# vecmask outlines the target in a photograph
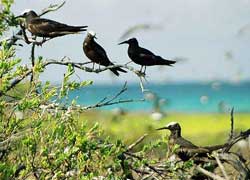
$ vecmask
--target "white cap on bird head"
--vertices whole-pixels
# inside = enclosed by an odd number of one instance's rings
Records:
[[[97,36],[96,35],[96,33],[94,31],[90,30],[91,31],[87,31],[89,32],[87,33],[93,37]]]
[[[178,122],[171,122],[167,124],[166,127],[172,126],[178,124]]]
[[[22,15],[28,12],[33,11],[32,9],[26,9],[21,13]]]

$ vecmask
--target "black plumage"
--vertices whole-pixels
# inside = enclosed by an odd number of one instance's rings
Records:
[[[114,65],[109,59],[104,48],[99,45],[95,40],[95,34],[92,32],[88,32],[86,37],[83,43],[83,50],[85,54],[93,63],[93,67],[94,69],[94,64],[96,63],[100,65],[106,66],[110,66]],[[126,71],[119,67],[109,69],[116,75],[119,76],[119,72],[118,71],[126,73]]]
[[[62,23],[55,21],[49,19],[41,18],[37,15],[35,11],[31,10],[27,10],[29,11],[25,11],[22,15],[15,17],[18,18],[24,18],[25,20],[25,29],[27,29],[35,36],[46,38],[53,38],[66,35],[68,34],[72,34],[77,33],[82,31],[86,31],[88,26],[72,26]]]
[[[140,71],[142,71],[142,68],[145,67],[144,74],[146,70],[146,66],[164,65],[171,66],[177,62],[175,61],[163,59],[161,56],[156,55],[150,51],[144,48],[140,47],[138,42],[136,38],[132,38],[128,40],[120,43],[118,44],[127,44],[129,45],[128,50],[128,55],[132,61],[136,63],[137,64],[141,65],[141,67]]]

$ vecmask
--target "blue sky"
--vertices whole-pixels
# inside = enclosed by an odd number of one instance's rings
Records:
[[[64,6],[59,10],[46,15],[44,17],[73,25],[88,25],[89,29],[93,30],[97,33],[98,41],[105,49],[111,60],[120,64],[128,62],[127,51],[127,45],[118,46],[119,38],[128,28],[137,24],[147,23],[162,27],[158,29],[147,31],[141,31],[132,35],[139,40],[140,45],[168,59],[179,57],[185,57],[186,61],[178,63],[173,67],[151,67],[147,68],[147,79],[151,82],[162,82],[212,81],[219,80],[223,81],[236,82],[250,80],[250,25],[250,0],[176,0],[87,0],[68,0]],[[82,50],[82,43],[86,34],[64,36],[48,42],[41,47],[37,48],[36,55],[41,55],[45,58],[61,59],[64,55],[70,57],[73,61],[78,62],[88,61]],[[126,80],[134,82],[138,81],[137,77],[132,73],[128,73],[120,76],[119,78],[115,77],[108,71],[100,74],[96,74],[77,71],[76,79],[87,80],[93,80],[97,83],[101,83],[122,82]],[[62,1],[36,0],[17,0],[12,8],[16,15],[20,14],[25,8],[33,9],[38,12],[52,3],[60,2]],[[62,67],[50,66],[42,75],[43,80],[49,79],[55,82],[59,82],[66,69]],[[22,57],[29,63],[30,46],[25,45],[25,48],[17,48],[17,55]],[[244,33],[238,34],[243,27]],[[139,68],[136,64],[130,64],[134,67]]]

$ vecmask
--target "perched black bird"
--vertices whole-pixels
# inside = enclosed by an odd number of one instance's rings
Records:
[[[206,154],[223,148],[228,145],[227,143],[222,145],[209,146],[205,147],[200,147],[195,145],[191,142],[185,139],[181,136],[181,128],[178,122],[171,122],[164,127],[156,129],[157,130],[162,130],[167,129],[171,131],[169,138],[169,146],[171,150],[175,145],[179,145],[179,149],[177,149],[176,153],[179,157],[181,159],[184,161],[186,161],[195,156],[200,157],[204,157],[208,156]]]
[[[128,55],[132,61],[133,61],[137,64],[141,65],[140,73],[141,72],[144,65],[145,69],[143,73],[145,74],[146,68],[146,66],[163,65],[173,66],[171,65],[177,62],[176,61],[166,60],[159,56],[154,54],[150,51],[139,46],[139,44],[136,38],[132,38],[128,40],[120,43],[119,44],[119,45],[124,44],[129,44],[128,51]]]
[[[68,34],[72,34],[77,33],[82,31],[86,31],[86,28],[89,26],[71,26],[58,22],[54,21],[49,19],[41,18],[37,15],[35,11],[31,10],[25,10],[22,14],[22,15],[15,17],[18,18],[24,18],[25,20],[25,28],[29,30],[32,34],[32,35],[45,38],[53,38],[66,35]]]
[[[98,65],[109,66],[114,65],[109,59],[105,51],[95,40],[95,33],[93,32],[88,32],[86,37],[83,43],[83,50],[85,54],[93,63],[93,70],[94,68],[95,63],[100,64]],[[119,67],[109,69],[116,75],[119,76],[119,72],[118,71],[126,73],[128,71],[126,71]]]

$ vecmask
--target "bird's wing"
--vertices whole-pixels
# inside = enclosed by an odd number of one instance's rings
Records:
[[[31,23],[31,24],[35,26],[39,29],[46,31],[55,31],[65,28],[67,25],[68,27],[68,25],[61,23],[60,23],[56,21],[51,20],[42,18],[36,18],[32,20]]]
[[[153,53],[150,51],[144,48],[140,48],[139,51],[139,57],[144,58],[142,59],[147,59],[151,60],[154,59],[155,56],[154,53]]]
[[[195,145],[191,142],[181,137],[177,139],[176,142],[178,144],[182,147],[185,148],[197,148],[199,147]]]
[[[106,52],[103,47],[98,44],[99,43],[93,42],[95,43],[93,47],[94,47],[94,50],[96,54],[99,58],[100,59],[102,60],[104,66],[105,65],[110,65],[111,63],[106,53]]]

